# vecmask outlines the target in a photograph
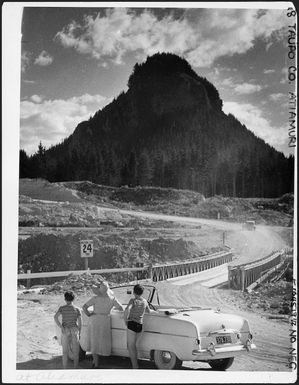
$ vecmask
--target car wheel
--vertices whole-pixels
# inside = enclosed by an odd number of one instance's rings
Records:
[[[208,362],[212,369],[222,371],[220,370],[225,370],[229,368],[232,364],[234,360],[234,357],[230,357],[230,358],[219,359],[213,360],[208,361]]]
[[[166,370],[179,369],[182,365],[182,361],[172,352],[160,350],[155,350],[153,355],[154,361],[155,364],[158,369]]]

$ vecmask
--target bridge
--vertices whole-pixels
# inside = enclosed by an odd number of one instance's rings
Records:
[[[214,268],[218,266],[232,261],[233,255],[231,251],[223,251],[205,256],[201,258],[188,261],[171,264],[156,265],[151,267],[151,278],[153,282],[160,281],[186,275],[197,273],[209,269]]]
[[[228,268],[228,284],[229,288],[243,291],[247,289],[249,291],[260,282],[264,280],[283,265],[286,257],[293,254],[292,249],[286,249],[279,251],[273,252],[269,255],[253,262],[245,264],[234,266],[229,265],[233,258],[233,253],[228,247],[227,250],[222,251],[186,261],[167,264],[148,265],[138,264],[134,267],[129,268],[84,270],[32,273],[28,270],[27,273],[18,274],[18,280],[26,280],[28,289],[32,279],[58,277],[65,277],[71,274],[78,275],[85,273],[96,274],[106,274],[106,277],[109,281],[109,276],[113,276],[126,273],[127,280],[138,280],[149,279],[156,282],[194,274],[195,281],[198,273],[209,270],[207,277],[211,280],[211,274],[218,274],[217,268],[223,266],[223,270]],[[227,279],[227,275],[223,277],[221,282]]]
[[[250,263],[233,266],[228,266],[228,283],[230,288],[244,291],[245,290],[249,291],[256,285],[264,280],[270,275],[283,266],[285,260],[288,255],[292,256],[293,250],[289,248],[273,252],[269,255],[258,260],[254,261]]]
[[[25,273],[18,274],[18,280],[26,280],[26,285],[28,289],[31,284],[31,280],[36,279],[52,278],[55,277],[60,278],[65,277],[71,274],[76,275],[80,275],[84,273],[113,275],[126,273],[127,277],[130,276],[136,280],[146,279],[150,279],[155,282],[203,271],[232,261],[233,255],[231,251],[227,247],[227,250],[205,255],[199,258],[186,261],[169,264],[149,265],[143,266],[143,264],[137,264],[138,266],[129,268],[82,270],[49,272],[41,272],[33,273],[29,270]]]

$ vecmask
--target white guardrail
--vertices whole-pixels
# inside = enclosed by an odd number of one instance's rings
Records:
[[[147,269],[146,267],[137,267],[133,268],[118,268],[110,269],[82,270],[67,271],[49,272],[27,273],[22,273],[18,274],[18,280],[25,279],[43,278],[58,277],[62,277],[67,276],[71,274],[76,275],[80,275],[84,273],[96,274],[107,273],[129,272],[132,271],[143,271]]]
[[[65,277],[72,274],[75,275],[80,275],[85,273],[92,274],[122,273],[125,272],[139,272],[143,271],[148,272],[148,276],[152,278],[152,272],[158,269],[164,268],[167,269],[172,268],[176,266],[187,266],[191,264],[213,262],[215,259],[228,256],[232,256],[232,252],[226,250],[203,256],[199,259],[195,259],[171,264],[157,265],[147,265],[139,267],[124,268],[102,269],[96,269],[92,270],[88,269],[82,270],[65,271],[47,272],[41,272],[33,273],[29,270],[27,270],[27,273],[20,273],[16,276],[18,280],[27,280],[27,286],[30,286],[30,279],[44,278]],[[212,265],[210,266],[206,266],[206,268],[213,267]]]

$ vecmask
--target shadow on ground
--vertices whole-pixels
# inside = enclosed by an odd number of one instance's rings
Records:
[[[17,363],[16,368],[18,370],[62,370],[62,362],[61,355],[50,360],[35,359],[20,363]],[[99,369],[132,369],[130,359],[125,357],[108,356],[110,357],[100,357],[100,365]],[[157,370],[153,362],[146,360],[139,360],[139,365],[140,369],[147,370],[145,369],[153,370]],[[79,369],[92,369],[92,356],[88,355],[85,360],[80,361],[79,365]],[[180,370],[211,370],[211,368],[195,367],[197,368],[188,367],[183,365]],[[72,363],[73,362],[69,361],[69,368],[72,369]]]

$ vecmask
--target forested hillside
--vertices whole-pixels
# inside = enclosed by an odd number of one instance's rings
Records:
[[[222,110],[222,102],[216,89],[208,80],[197,75],[187,61],[175,55],[163,53],[151,56],[142,64],[136,64],[128,82],[128,91],[119,95],[115,100],[86,121],[79,124],[72,135],[59,144],[46,150],[41,143],[35,155],[29,157],[22,149],[20,153],[20,177],[36,178],[40,177],[53,181],[64,181],[87,180],[99,184],[114,186],[156,186],[195,190],[207,196],[218,194],[229,196],[252,197],[277,197],[293,190],[294,158],[285,156],[258,138],[233,116],[224,114]]]

